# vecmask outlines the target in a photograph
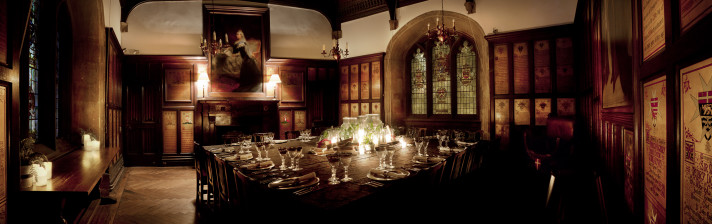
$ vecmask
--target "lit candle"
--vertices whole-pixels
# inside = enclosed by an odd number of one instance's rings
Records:
[[[225,37],[226,43],[229,43],[228,35],[226,32]],[[453,21],[454,21],[454,20],[453,19]]]
[[[325,44],[323,44],[322,49],[324,52],[325,50]]]
[[[333,47],[336,47],[337,41],[336,39],[333,39]]]
[[[47,174],[46,173],[47,179],[51,179],[52,177],[52,162],[45,162],[43,163]]]
[[[216,33],[214,30],[213,35],[213,41],[217,40],[216,39]]]
[[[455,27],[455,19],[453,19],[452,22],[453,23],[453,27]]]
[[[47,183],[47,178],[46,174],[47,174],[46,170],[38,164],[33,164],[33,168],[35,169],[37,175],[36,177],[36,181],[35,185],[38,186],[45,186]]]
[[[439,18],[436,18],[436,26],[440,25],[439,24]]]
[[[202,34],[201,33],[200,42],[201,40],[201,45],[204,44],[204,40],[203,42],[204,39]]]
[[[83,142],[84,145],[87,146],[88,146],[88,145],[91,140],[90,135],[88,134],[83,134],[82,138]]]
[[[430,24],[428,22],[427,29],[428,31],[430,28]]]
[[[348,48],[348,42],[346,42],[345,47],[347,50]]]

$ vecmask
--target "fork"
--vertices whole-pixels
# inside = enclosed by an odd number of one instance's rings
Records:
[[[384,186],[384,184],[376,181],[370,181],[364,184],[367,185],[374,187],[380,187]]]
[[[305,188],[298,190],[292,193],[298,196],[304,195],[308,193],[313,192],[316,188],[318,186],[314,186],[306,188]]]

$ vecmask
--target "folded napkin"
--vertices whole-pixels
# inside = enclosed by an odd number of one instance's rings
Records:
[[[414,159],[416,162],[425,163],[438,163],[444,160],[443,158],[435,157],[416,156],[415,156]]]
[[[234,160],[232,161],[239,160],[248,160],[253,158],[253,155],[251,153],[247,153],[245,154],[237,154],[233,156],[227,157],[226,156],[226,160]]]
[[[336,151],[332,149],[318,149],[318,148],[315,150],[315,154],[318,155],[324,155],[336,153]]]
[[[240,166],[243,168],[250,169],[256,169],[268,167],[274,165],[274,163],[270,160],[268,161],[258,163],[254,163]]]
[[[283,187],[294,186],[304,183],[307,183],[313,180],[316,176],[315,171],[310,173],[302,176],[290,178],[284,180],[280,182],[273,182],[269,184],[268,183],[268,187],[273,188]]]
[[[387,179],[399,179],[404,177],[408,175],[400,172],[386,170],[372,169],[370,172],[371,175],[375,177]]]

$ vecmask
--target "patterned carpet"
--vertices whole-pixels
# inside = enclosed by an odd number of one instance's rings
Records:
[[[126,183],[123,193],[119,201],[117,214],[113,222],[118,224],[131,223],[150,223],[154,224],[165,223],[177,224],[182,223],[196,223],[196,209],[194,204],[195,196],[195,170],[191,167],[128,167],[124,176]]]

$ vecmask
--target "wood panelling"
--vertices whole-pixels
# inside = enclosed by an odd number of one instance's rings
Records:
[[[193,134],[188,132],[183,135],[183,123],[194,123],[194,121],[182,120],[181,115],[187,112],[193,113],[196,98],[194,94],[190,94],[188,100],[165,100],[174,98],[164,96],[166,87],[166,74],[177,69],[188,72],[189,86],[184,86],[190,93],[195,93],[193,80],[197,80],[197,70],[206,68],[207,63],[204,57],[186,56],[126,56],[124,67],[124,78],[125,88],[124,95],[126,99],[125,111],[125,148],[126,164],[131,165],[153,165],[173,163],[189,163],[192,156],[186,154],[192,152],[192,147],[187,149],[187,142],[193,143]],[[165,120],[164,112],[175,115],[167,117],[173,121]],[[166,130],[165,125],[170,123],[176,127]],[[170,131],[175,132],[168,134],[163,131]]]
[[[279,130],[275,129],[268,131],[278,132],[282,135],[287,131],[300,130],[317,127],[326,127],[335,125],[339,117],[339,95],[333,93],[341,92],[347,94],[340,96],[348,99],[351,89],[350,85],[355,84],[356,92],[355,97],[359,97],[358,92],[358,74],[356,74],[356,82],[351,83],[347,75],[345,80],[339,78],[338,70],[348,70],[349,66],[337,67],[336,61],[326,60],[284,59],[269,59],[266,64],[278,71],[282,76],[281,95],[279,105],[280,114],[278,119],[280,120]],[[285,84],[285,75],[289,75],[294,76],[302,73],[304,77],[298,85],[288,88]],[[284,123],[283,111],[287,115],[289,123]]]
[[[564,115],[574,115],[575,97],[574,91],[576,86],[575,80],[576,72],[572,63],[575,59],[573,45],[573,25],[558,26],[490,35],[485,37],[490,43],[490,54],[496,56],[490,59],[490,66],[495,70],[490,72],[492,83],[492,111],[494,115],[490,121],[492,132],[500,139],[520,138],[521,136],[510,136],[515,129],[509,127],[522,126],[518,129],[536,126],[545,126],[549,114],[560,115],[559,107],[560,99],[565,99],[569,106]],[[561,73],[551,70],[558,67],[560,62],[562,67]]]
[[[382,98],[383,92],[382,87],[382,66],[384,53],[376,53],[378,54],[367,55],[354,58],[342,59],[340,63],[341,69],[341,78],[350,77],[351,89],[349,97],[341,96],[339,101],[341,106],[340,114],[339,118],[348,117],[355,117],[366,114],[377,113],[383,116],[380,106],[383,102]],[[347,111],[344,105],[349,105],[349,110]],[[348,66],[351,69],[343,69]],[[341,79],[341,84],[345,81]],[[355,85],[353,83],[361,83]],[[343,94],[342,90],[339,94]],[[346,74],[343,72],[349,72]]]

